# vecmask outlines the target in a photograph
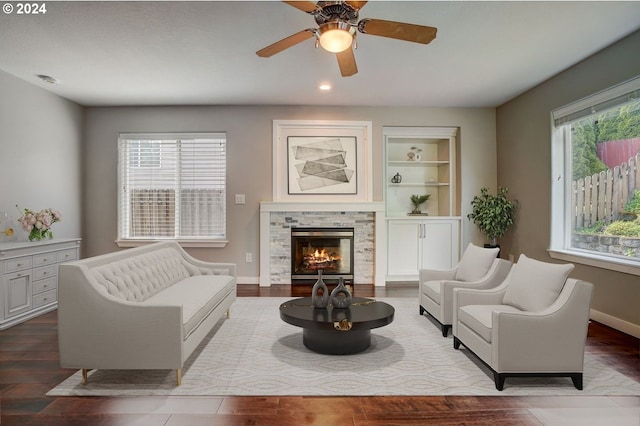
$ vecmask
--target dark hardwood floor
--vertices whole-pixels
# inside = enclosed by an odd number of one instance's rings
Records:
[[[55,311],[0,332],[0,422],[1,426],[54,425],[277,425],[423,425],[427,424],[450,425],[454,424],[477,425],[530,425],[559,424],[552,419],[562,419],[563,424],[640,424],[640,397],[594,397],[590,396],[568,397],[464,397],[460,396],[412,397],[383,396],[379,397],[142,397],[46,397],[46,393],[75,371],[59,368],[57,345],[57,316]],[[589,328],[586,352],[598,357],[600,361],[640,382],[640,340],[592,321]],[[308,296],[311,287],[280,285],[264,288],[253,285],[239,285],[238,297]],[[415,297],[416,286],[398,286],[379,288],[369,285],[355,285],[355,295],[362,297]]]

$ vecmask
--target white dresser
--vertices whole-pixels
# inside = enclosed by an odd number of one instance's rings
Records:
[[[2,274],[0,293],[0,331],[57,308],[57,290],[58,264],[65,262],[79,259],[80,238],[70,239],[58,238],[39,242],[14,242],[0,243],[0,270]]]

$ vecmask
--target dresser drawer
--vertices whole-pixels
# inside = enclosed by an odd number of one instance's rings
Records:
[[[33,295],[38,294],[46,291],[53,290],[57,290],[57,279],[54,277],[45,279],[38,281],[34,281],[32,285],[33,287]]]
[[[33,257],[33,266],[36,267],[54,264],[57,262],[57,253],[55,252],[50,252],[52,253],[47,253],[35,255]]]
[[[43,305],[53,302],[57,300],[57,289],[53,289],[37,294],[33,295],[33,309]]]
[[[50,266],[45,266],[37,268],[34,268],[33,273],[33,280],[35,281],[39,280],[53,277],[54,279],[57,275],[57,271],[58,265],[52,265]]]
[[[77,260],[77,258],[76,249],[65,249],[67,250],[62,250],[57,252],[57,262],[65,262],[70,261]]]
[[[7,260],[5,263],[5,273],[9,273],[32,268],[32,256],[23,256],[25,257],[20,257]]]

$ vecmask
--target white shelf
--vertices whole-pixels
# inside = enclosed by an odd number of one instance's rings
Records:
[[[389,183],[389,187],[407,187],[414,186],[412,187],[419,186],[432,186],[436,187],[441,186],[447,186],[451,185],[449,183],[431,182],[422,182],[424,183],[418,182],[413,183],[411,182],[407,182],[405,183]]]
[[[420,207],[432,216],[453,216],[459,210],[456,205],[456,178],[455,149],[457,128],[432,128],[428,127],[412,128],[384,128],[384,164],[385,184],[384,188],[385,208],[387,215],[391,212],[410,211],[412,207],[410,201],[411,195],[422,194],[428,194],[432,197]],[[411,152],[420,154],[420,160],[410,160],[408,156]],[[401,179],[400,183],[391,182],[398,174]]]
[[[415,166],[419,167],[430,166],[435,166],[446,165],[450,164],[450,161],[429,160],[411,161],[407,160],[401,161],[395,160],[391,160],[386,163],[390,166],[408,166],[410,167]]]

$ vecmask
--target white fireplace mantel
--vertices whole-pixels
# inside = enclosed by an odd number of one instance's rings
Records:
[[[333,202],[329,203],[325,202],[260,202],[260,212],[300,212],[309,211],[320,212],[324,211],[331,212],[350,211],[373,212],[379,212],[384,213],[385,207],[383,202]]]
[[[379,286],[385,286],[386,264],[386,242],[385,209],[383,202],[260,202],[260,286],[270,286],[270,269],[271,265],[270,258],[270,216],[272,212],[373,212],[375,219],[375,240],[374,244],[375,268],[374,285]]]

